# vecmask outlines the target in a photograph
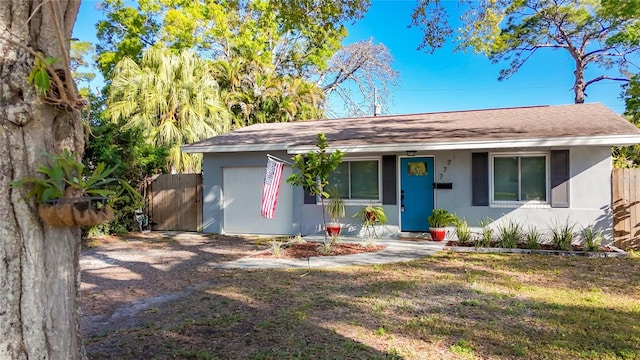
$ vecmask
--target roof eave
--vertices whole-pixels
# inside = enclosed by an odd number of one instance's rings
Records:
[[[187,153],[214,153],[237,152],[248,152],[271,151],[285,151],[289,148],[290,144],[255,144],[247,145],[244,144],[240,145],[185,145],[181,146],[181,151]]]
[[[640,144],[640,135],[609,135],[604,136],[549,138],[516,139],[506,140],[460,141],[451,142],[421,143],[381,144],[374,144],[330,147],[330,149],[338,149],[347,153],[384,152],[403,152],[409,150],[421,151],[452,150],[485,149],[518,148],[558,147],[577,146],[626,146]],[[306,153],[310,151],[315,150],[315,146],[303,145],[299,146],[292,146],[287,149],[289,154],[293,154]]]
[[[395,152],[403,152],[409,150],[422,151],[483,149],[557,147],[578,146],[627,146],[640,144],[640,135],[606,135],[604,136],[544,138],[515,139],[505,140],[500,139],[475,141],[460,141],[421,143],[372,144],[356,145],[344,145],[330,146],[329,149],[338,149],[348,153]],[[282,151],[286,151],[290,154],[306,153],[316,149],[316,145],[294,145],[290,143],[283,143],[279,144],[256,144],[224,145],[185,145],[180,148],[186,153],[216,153],[239,152]]]

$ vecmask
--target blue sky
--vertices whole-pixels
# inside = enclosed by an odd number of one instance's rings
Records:
[[[566,52],[549,50],[537,53],[511,78],[501,81],[497,80],[499,72],[506,64],[491,64],[486,57],[469,53],[454,53],[451,43],[431,55],[417,49],[421,39],[421,34],[418,28],[408,28],[415,1],[385,1],[373,0],[369,11],[363,20],[348,26],[349,35],[344,44],[371,39],[388,47],[395,60],[393,68],[400,72],[400,85],[393,93],[394,97],[389,114],[399,114],[519,106],[573,104],[573,66],[571,57]],[[624,112],[624,103],[620,98],[620,82],[606,80],[589,86],[586,102],[600,102],[618,113]],[[73,35],[83,41],[96,42],[95,24],[103,15],[95,9],[98,0],[83,0]],[[587,76],[599,73],[588,69]]]

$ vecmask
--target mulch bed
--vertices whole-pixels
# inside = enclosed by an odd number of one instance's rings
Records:
[[[330,253],[322,253],[319,251],[320,243],[314,242],[308,242],[304,243],[299,243],[283,245],[280,255],[276,256],[272,255],[271,251],[267,251],[253,256],[251,257],[266,258],[305,258],[323,256],[329,256],[350,255],[362,253],[375,252],[385,249],[387,247],[382,245],[365,246],[360,244],[350,243],[340,243],[332,245]]]
[[[475,246],[473,242],[464,243],[460,243],[457,241],[448,241],[447,246],[450,247],[473,247]],[[550,244],[539,244],[539,248],[534,250],[552,250],[554,251],[559,250]],[[571,251],[587,251],[585,247],[586,246],[574,244],[573,243]],[[600,246],[599,249],[600,252],[615,252],[615,250],[608,246]],[[528,249],[525,244],[517,244],[515,249]],[[497,243],[493,243],[487,248],[501,248]]]

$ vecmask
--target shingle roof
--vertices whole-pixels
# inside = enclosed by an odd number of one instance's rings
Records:
[[[217,152],[268,149],[297,150],[309,149],[314,146],[317,133],[324,132],[332,148],[371,150],[383,146],[410,145],[427,149],[445,144],[457,148],[472,148],[479,143],[487,144],[514,141],[540,142],[540,146],[552,144],[539,140],[552,139],[567,141],[581,139],[586,141],[585,145],[594,144],[593,139],[600,139],[599,145],[625,145],[640,142],[640,130],[623,118],[599,103],[556,106],[542,106],[398,115],[261,124],[253,125],[182,147],[185,152]]]

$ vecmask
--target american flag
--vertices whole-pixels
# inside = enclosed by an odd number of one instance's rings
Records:
[[[261,216],[270,219],[274,217],[279,192],[280,184],[283,172],[284,163],[278,162],[270,158],[268,160],[264,181],[261,208]]]

